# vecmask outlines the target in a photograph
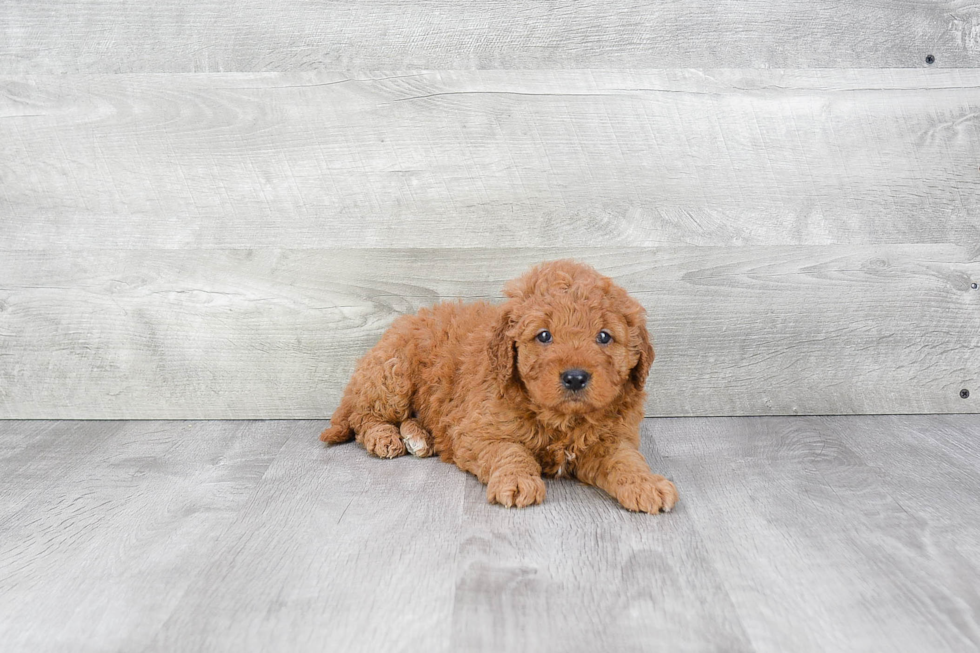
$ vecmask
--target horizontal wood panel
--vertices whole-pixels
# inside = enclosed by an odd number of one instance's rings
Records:
[[[356,79],[340,73],[9,77],[0,82],[0,216],[0,249],[87,248],[160,248],[511,247],[928,243],[980,243],[980,71],[706,71],[627,72],[558,71],[391,73]]]
[[[664,67],[854,68],[926,66],[926,55],[934,54],[936,66],[977,66],[980,62],[980,9],[971,2],[928,2],[811,0],[719,2],[715,0],[682,0],[654,3],[637,0],[591,1],[568,3],[533,0],[493,0],[474,2],[443,0],[360,2],[356,0],[319,1],[211,0],[116,1],[76,0],[4,0],[0,5],[0,72],[88,73],[149,72],[280,71],[320,69],[388,69],[394,67],[481,69]]]
[[[331,414],[357,359],[372,346],[395,317],[446,298],[498,298],[503,282],[542,260],[574,256],[615,277],[647,307],[658,356],[649,381],[649,415],[699,415],[976,412],[980,395],[980,293],[970,286],[980,278],[980,250],[947,245],[740,248],[381,250],[16,251],[0,256],[0,418],[321,418]],[[961,387],[973,390],[970,400],[959,397]]]

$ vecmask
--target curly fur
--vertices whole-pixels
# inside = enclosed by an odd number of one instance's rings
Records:
[[[505,286],[505,304],[446,302],[398,319],[360,362],[321,441],[338,444],[355,438],[373,455],[389,459],[406,453],[406,446],[419,457],[438,453],[442,459],[476,475],[487,487],[487,500],[510,507],[537,504],[545,499],[543,476],[572,476],[607,491],[629,510],[649,512],[670,511],[678,497],[672,482],[651,473],[638,448],[647,374],[654,357],[643,307],[611,280],[584,264],[566,260],[543,263]],[[584,369],[592,375],[586,388],[576,393],[564,388],[559,376],[568,369]],[[544,344],[535,338],[543,328],[551,332],[553,341]],[[596,337],[603,328],[612,335],[612,342],[600,344]]]

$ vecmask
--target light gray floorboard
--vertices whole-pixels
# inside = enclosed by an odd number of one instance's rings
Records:
[[[563,479],[547,481],[547,497],[544,510],[502,510],[486,503],[485,487],[473,478],[467,478],[464,529],[461,535],[452,646],[453,651],[709,651],[732,652],[753,650],[732,603],[715,570],[707,549],[682,502],[670,518],[661,519],[629,513],[602,491]],[[660,457],[649,437],[643,450],[653,470],[672,477],[671,465]]]
[[[680,0],[652,3],[639,0],[587,0],[571,3],[506,0],[463,2],[457,0],[381,1],[238,0],[162,0],[154,3],[137,0],[3,0],[0,4],[0,71],[72,73],[235,71],[358,68],[390,69],[393,63],[423,68],[573,68],[734,66],[741,67],[924,67],[927,53],[936,55],[936,66],[975,66],[980,64],[980,10],[969,2],[924,2],[807,0],[720,2],[713,0]]]
[[[192,422],[163,424],[152,422],[110,423],[92,422],[63,432],[57,452],[47,452],[61,465],[35,465],[20,469],[18,488],[3,488],[20,508],[0,523],[0,638],[6,651],[133,651],[145,649],[149,637],[165,622],[222,537],[223,533],[277,453],[293,423]],[[104,431],[95,448],[89,443],[97,431]]]
[[[957,243],[980,243],[980,177],[976,155],[980,148],[980,70],[573,70],[164,75],[10,76],[0,78],[0,249],[152,248],[519,247]]]
[[[124,426],[124,422],[13,421],[2,423],[0,430],[0,526],[25,506],[47,496],[49,487],[80,468],[103,457],[105,443],[112,440]]]
[[[882,481],[878,465],[889,471],[913,471],[872,454],[862,458],[848,444],[863,440],[879,419],[781,418],[758,419],[666,420],[653,422],[650,429],[675,473],[702,538],[708,543],[715,567],[731,597],[755,648],[760,651],[895,650],[977,650],[980,634],[977,559],[975,550],[951,551],[962,534],[933,532],[927,515],[938,504],[949,501],[950,477],[940,481],[917,469],[903,479],[909,485],[922,481],[939,485],[918,507],[924,516],[910,511],[895,498],[895,480]],[[909,423],[931,428],[932,417],[884,417],[881,421],[911,438]],[[888,429],[889,440],[875,439],[889,457],[900,456],[904,443]],[[957,493],[966,511],[976,511],[980,494]],[[959,423],[976,425],[976,418]]]
[[[980,395],[980,292],[969,287],[980,275],[978,251],[951,245],[505,250],[250,250],[6,252],[0,263],[0,418],[326,418],[332,413],[356,363],[397,316],[445,299],[498,299],[504,282],[543,260],[574,256],[617,278],[647,309],[657,355],[648,384],[648,415],[678,415],[977,412]],[[962,387],[973,390],[970,399],[959,398]]]
[[[464,473],[435,459],[401,458],[393,461],[374,459],[353,444],[328,450],[316,437],[328,423],[298,423],[290,427],[291,437],[213,553],[208,569],[196,577],[148,650],[165,652],[189,650],[378,651],[447,651],[454,593]]]
[[[942,624],[958,648],[980,647],[980,539],[980,420],[961,416],[889,416],[857,424],[843,418],[832,418],[819,425],[830,430],[849,448],[860,455],[876,473],[877,481],[906,513],[912,524],[907,538],[921,553],[922,565],[911,573],[927,574],[930,582],[950,589],[944,596],[933,594],[928,600],[943,611]]]
[[[185,423],[0,423],[0,479],[27,461],[7,453],[60,432],[63,466],[45,466],[3,492],[24,495],[21,509],[0,525],[0,631],[5,651],[170,651],[347,650],[453,651],[461,650],[975,651],[980,640],[980,552],[975,544],[980,505],[978,416],[793,417],[662,419],[645,422],[643,448],[652,466],[677,482],[682,500],[668,516],[626,514],[606,494],[568,480],[549,481],[546,503],[520,512],[487,505],[476,479],[438,460],[377,460],[353,444],[326,449],[315,437],[324,422]],[[91,451],[85,444],[102,429],[104,439]]]

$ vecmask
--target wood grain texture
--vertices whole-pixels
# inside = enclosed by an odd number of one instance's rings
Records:
[[[651,425],[661,452],[670,464],[692,518],[712,554],[712,563],[735,606],[756,651],[924,650],[975,651],[980,643],[980,596],[978,592],[976,547],[959,549],[960,536],[933,531],[929,512],[949,501],[951,509],[975,513],[979,494],[928,492],[939,485],[950,490],[955,481],[948,475],[941,480],[929,478],[927,469],[909,470],[892,462],[904,444],[893,439],[893,429],[882,432],[876,419],[837,421],[832,429],[824,418],[764,418],[760,419],[660,420]],[[876,462],[889,471],[912,471],[898,482],[917,487],[925,515],[912,513],[891,493],[899,488],[891,479],[883,484],[880,473],[867,462]],[[888,435],[873,440],[884,452],[864,459],[848,447],[850,442],[862,442],[871,428]],[[932,428],[932,418],[893,418],[884,423],[911,436],[909,424]],[[842,423],[850,434],[846,441],[838,437]]]
[[[980,10],[970,2],[901,2],[882,0],[843,3],[827,0],[719,2],[694,0],[655,3],[627,0],[563,3],[529,0],[484,0],[474,3],[445,0],[358,2],[354,0],[270,2],[247,0],[231,3],[218,0],[164,0],[160,2],[73,0],[3,0],[0,4],[0,71],[27,73],[282,71],[318,69],[388,69],[394,64],[422,68],[463,69],[479,68],[756,67],[788,68],[921,67],[930,52],[941,66],[977,66],[980,62]]]
[[[94,455],[105,455],[100,449],[106,441],[113,438],[124,423],[92,421],[88,422],[21,421],[5,423],[0,431],[0,468],[4,472],[0,476],[0,527],[27,504],[39,501],[49,492],[49,488],[77,468],[79,461],[87,460]],[[66,455],[65,442],[71,442],[71,456]]]
[[[95,422],[64,432],[57,450],[48,454],[59,461],[56,471],[44,466],[31,466],[32,476],[21,472],[20,486],[11,491],[21,508],[0,523],[0,636],[9,651],[65,651],[144,650],[150,636],[162,626],[202,568],[212,562],[211,553],[282,446],[290,423],[187,423],[162,425],[154,422],[114,423]],[[92,447],[86,431],[104,430],[97,447]]]
[[[448,651],[462,501],[463,472],[436,459],[378,460],[354,445],[328,449],[315,437],[327,423],[291,422],[290,438],[233,525],[224,533],[206,571],[195,578],[175,610],[145,650],[166,652],[198,650],[227,651],[264,650],[301,651]]]
[[[735,608],[712,565],[706,544],[693,526],[684,498],[668,519],[651,519],[648,515],[628,513],[603,491],[564,479],[548,480],[544,510],[501,510],[487,503],[485,486],[468,476],[458,557],[458,570],[451,651],[709,651],[753,651]],[[654,471],[672,477],[672,466],[659,455],[648,431],[642,450]]]
[[[0,81],[0,249],[140,248],[527,247],[598,246],[980,243],[980,70],[851,70],[775,71],[734,70],[580,71],[521,71],[163,75],[13,76]]]
[[[677,481],[682,500],[671,514],[654,517],[630,514],[598,490],[567,479],[550,481],[546,503],[522,511],[487,505],[477,480],[435,459],[378,460],[354,444],[326,448],[315,437],[325,422],[0,422],[0,480],[20,473],[20,482],[2,488],[21,508],[0,521],[0,630],[5,652],[88,651],[393,651],[784,651],[975,651],[980,645],[980,549],[976,546],[980,509],[980,417],[971,415],[939,416],[785,417],[646,420],[642,448],[652,467]],[[55,434],[61,444],[38,455],[50,461],[27,475],[23,455]]]
[[[877,483],[887,491],[904,511],[911,526],[908,541],[933,563],[922,566],[931,581],[948,588],[954,596],[942,608],[948,614],[944,620],[950,641],[959,642],[965,648],[980,649],[980,585],[974,581],[980,576],[980,470],[980,422],[952,416],[888,416],[858,425],[843,418],[830,419],[820,424],[874,468]]]
[[[257,250],[6,252],[0,262],[0,416],[10,418],[324,418],[331,414],[355,364],[397,316],[445,299],[498,299],[504,282],[542,260],[576,257],[614,277],[647,307],[657,356],[648,385],[648,415],[812,414],[976,412],[980,371],[980,295],[970,284],[980,277],[980,250],[947,245],[876,246],[609,249]],[[961,387],[973,390],[970,400],[959,397]]]

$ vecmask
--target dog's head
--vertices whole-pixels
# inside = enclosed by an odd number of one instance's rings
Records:
[[[568,260],[543,263],[505,286],[504,291],[509,300],[504,304],[489,350],[491,368],[501,387],[520,386],[534,406],[563,414],[582,414],[605,408],[628,393],[641,393],[654,355],[647,330],[645,309],[621,288],[589,266]]]

